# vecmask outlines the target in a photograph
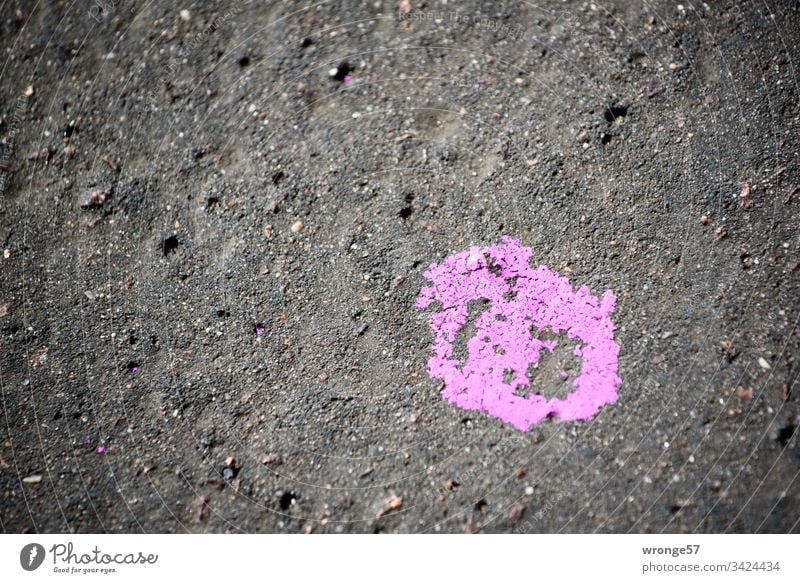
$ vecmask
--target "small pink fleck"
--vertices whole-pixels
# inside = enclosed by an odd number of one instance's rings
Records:
[[[91,445],[93,442],[93,438],[90,436],[86,436],[83,441],[83,444],[86,445]]]
[[[353,80],[354,79],[352,75],[346,75],[343,80],[344,85],[346,85],[350,84]]]
[[[606,290],[598,299],[585,285],[575,292],[568,279],[542,265],[534,268],[529,264],[534,251],[520,246],[518,240],[503,236],[502,243],[483,248],[476,246],[448,257],[440,264],[432,264],[423,275],[433,283],[421,289],[415,306],[424,309],[437,302],[439,311],[431,314],[429,319],[435,338],[428,364],[430,377],[444,380],[445,387],[441,394],[449,402],[467,410],[482,410],[525,431],[549,417],[556,417],[562,421],[590,419],[604,406],[617,401],[621,378],[617,375],[619,347],[614,338],[615,326],[610,316],[616,305],[612,290]],[[553,340],[541,340],[532,333],[533,328],[567,336],[580,342],[574,354],[583,358],[580,373],[571,383],[574,390],[563,399],[551,399],[526,391],[532,382],[526,376],[529,365],[541,361],[543,348],[552,354],[559,342]],[[469,302],[488,299],[488,308],[474,321],[475,335],[467,341],[467,356],[463,364],[454,354],[456,339],[469,318]],[[508,370],[516,373],[507,381]]]
[[[104,445],[99,445],[96,450],[98,454],[104,454],[106,451],[106,449]]]
[[[261,335],[264,333],[265,329],[263,325],[261,324],[257,324],[255,328],[257,335]]]

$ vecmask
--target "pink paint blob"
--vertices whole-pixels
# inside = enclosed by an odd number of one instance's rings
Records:
[[[444,380],[443,397],[449,402],[467,410],[482,410],[524,431],[549,417],[556,417],[563,421],[590,419],[604,406],[618,401],[617,390],[623,380],[617,375],[619,346],[614,339],[614,325],[610,317],[616,305],[612,290],[606,290],[598,300],[585,285],[574,292],[568,279],[554,272],[544,265],[534,268],[529,264],[534,251],[519,245],[519,240],[504,236],[501,244],[482,248],[475,245],[467,251],[451,255],[440,264],[432,264],[423,275],[433,284],[422,288],[416,303],[419,309],[427,308],[436,301],[441,302],[441,309],[429,317],[435,339],[429,364],[430,377]],[[516,392],[531,385],[526,375],[529,365],[540,361],[542,347],[552,352],[558,344],[556,340],[540,340],[531,333],[532,326],[542,331],[548,328],[555,334],[565,332],[567,337],[582,342],[575,349],[576,356],[582,357],[581,372],[571,383],[575,390],[564,398],[547,399],[539,395],[520,396]],[[453,356],[455,339],[469,318],[469,301],[487,299],[490,307],[475,320],[476,334],[467,341],[467,358],[463,364]],[[508,370],[515,372],[511,381],[504,382]]]

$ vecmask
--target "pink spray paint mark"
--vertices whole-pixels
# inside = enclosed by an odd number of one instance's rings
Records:
[[[442,379],[446,385],[441,395],[449,402],[468,410],[482,410],[525,431],[552,415],[564,421],[590,419],[605,405],[618,401],[617,389],[622,381],[617,374],[619,347],[614,338],[614,325],[610,317],[616,305],[612,290],[605,291],[600,299],[592,295],[586,285],[574,292],[568,279],[555,273],[543,265],[533,269],[529,264],[534,251],[520,246],[518,240],[504,236],[501,244],[482,248],[474,246],[470,250],[452,255],[439,264],[432,264],[424,274],[433,284],[422,288],[416,303],[417,308],[426,308],[438,300],[443,307],[429,318],[435,337],[429,367],[430,377]],[[529,365],[540,361],[542,347],[552,352],[558,344],[556,340],[540,340],[531,333],[532,325],[541,330],[548,328],[555,334],[564,331],[568,338],[583,342],[575,348],[575,355],[583,357],[580,373],[571,383],[575,390],[564,398],[547,399],[539,395],[519,396],[516,391],[531,385],[526,375]],[[491,306],[475,320],[476,334],[467,341],[467,358],[463,365],[453,355],[455,339],[469,317],[468,301],[487,299]],[[512,381],[503,381],[507,370],[515,372]]]

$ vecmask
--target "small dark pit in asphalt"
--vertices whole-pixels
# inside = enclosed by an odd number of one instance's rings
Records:
[[[170,236],[163,241],[163,252],[165,256],[176,253],[180,246],[180,244],[176,236]]]
[[[286,491],[280,494],[279,501],[279,508],[284,511],[290,508],[297,497],[292,492]]]

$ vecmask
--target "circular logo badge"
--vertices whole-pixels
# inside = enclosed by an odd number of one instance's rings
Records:
[[[27,571],[33,571],[39,568],[43,563],[46,554],[43,546],[37,543],[30,543],[23,547],[20,553],[20,563],[23,569]]]
[[[443,398],[467,410],[482,410],[525,431],[548,417],[556,417],[562,421],[591,419],[603,406],[617,401],[617,389],[622,382],[617,374],[619,347],[614,338],[614,325],[610,316],[616,306],[612,290],[607,290],[598,299],[584,286],[575,292],[568,279],[543,266],[531,267],[530,262],[533,252],[511,237],[503,237],[502,243],[484,248],[478,247],[449,256],[440,264],[432,264],[424,274],[432,284],[422,288],[416,304],[419,309],[438,304],[442,308],[429,316],[435,339],[429,364],[430,377],[444,380]],[[540,362],[543,349],[552,353],[559,342],[540,338],[537,333],[565,334],[568,340],[576,342],[575,355],[581,358],[580,374],[571,381],[571,392],[563,398],[548,399],[538,394],[523,394],[532,382],[526,376],[528,366]],[[456,338],[466,329],[470,303],[480,299],[490,306],[474,322],[475,333],[467,340],[467,359],[462,363],[455,351]]]

